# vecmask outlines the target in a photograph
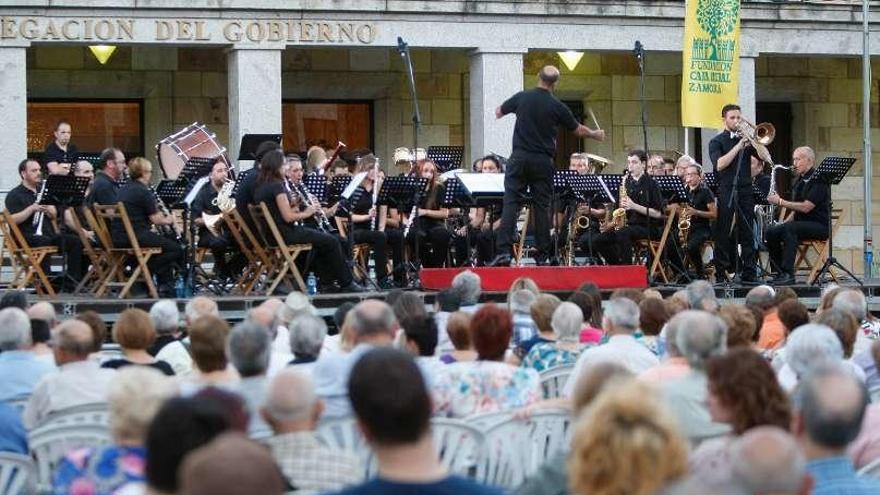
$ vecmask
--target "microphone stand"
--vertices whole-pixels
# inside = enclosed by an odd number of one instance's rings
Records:
[[[635,43],[633,52],[637,59],[640,77],[640,102],[643,140],[644,148],[646,155],[649,155],[647,132],[647,110],[645,98],[645,54],[644,47],[638,39]]]
[[[398,51],[400,55],[404,60],[409,88],[412,101],[413,145],[413,149],[412,147],[414,167],[417,162],[418,138],[421,126],[421,119],[415,82],[414,79],[414,71],[408,43],[404,42],[402,38],[398,36]]]

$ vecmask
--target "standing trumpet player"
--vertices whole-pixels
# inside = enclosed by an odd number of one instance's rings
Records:
[[[772,282],[779,285],[789,285],[794,283],[795,257],[798,244],[805,240],[827,240],[830,208],[830,185],[819,177],[815,169],[815,152],[809,147],[804,146],[794,150],[792,158],[793,168],[798,178],[792,189],[792,200],[785,200],[772,190],[767,199],[771,205],[777,205],[793,212],[784,222],[769,227],[766,234],[768,247],[771,258],[780,270]]]
[[[685,245],[687,255],[698,277],[703,277],[702,248],[706,241],[711,240],[712,236],[710,222],[716,220],[718,212],[715,197],[711,191],[703,182],[702,168],[695,163],[687,166],[684,176],[685,183],[688,190],[689,202],[681,212],[681,219],[687,219],[689,226],[685,235],[686,240]],[[681,231],[682,226],[680,221],[679,227]]]

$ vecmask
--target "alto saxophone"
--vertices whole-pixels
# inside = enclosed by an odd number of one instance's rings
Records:
[[[611,220],[614,230],[619,231],[627,226],[627,211],[624,207],[619,207],[612,211]],[[623,178],[619,189],[618,200],[619,198],[618,205],[621,205],[625,199],[628,199],[628,193],[626,185],[626,181],[629,176],[627,173]]]

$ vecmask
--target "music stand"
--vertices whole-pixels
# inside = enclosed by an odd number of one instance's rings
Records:
[[[464,154],[464,146],[429,146],[426,153],[428,159],[434,161],[440,171],[443,172],[453,169],[460,168]]]
[[[863,285],[862,281],[857,278],[853,273],[838,262],[834,256],[833,251],[833,238],[832,240],[833,226],[832,214],[833,210],[833,201],[830,196],[830,185],[838,185],[846,175],[857,159],[853,157],[837,157],[829,156],[824,159],[815,170],[819,175],[818,179],[822,180],[829,184],[828,229],[828,255],[824,263],[813,280],[812,285],[819,285],[819,281],[823,279],[829,273],[832,266],[836,267],[848,275],[861,286]]]
[[[73,175],[49,175],[46,179],[46,187],[40,201],[40,205],[52,205],[60,207],[75,207],[83,204],[85,197],[85,192],[91,180],[87,177],[77,177]],[[80,281],[74,280],[68,273],[68,258],[69,254],[66,249],[66,236],[61,235],[59,248],[61,252],[64,265],[62,269],[63,277],[71,281],[76,286]],[[59,215],[62,219],[60,227],[63,231],[64,226],[63,215]]]
[[[444,184],[445,185],[443,198],[441,200],[441,206],[448,207],[469,206],[473,204],[473,199],[467,194],[465,189],[460,180],[455,177],[447,179]]]
[[[590,174],[586,175],[575,174],[569,177],[569,184],[572,194],[576,197],[581,198],[581,202],[587,203],[589,207],[598,199],[600,203],[606,204],[615,202],[614,197],[610,195],[610,187],[607,192],[601,182],[599,176]],[[593,235],[588,236],[587,254],[588,258],[585,262],[585,264],[595,263],[595,259],[593,247]],[[571,217],[568,221],[569,228],[572,228]],[[574,262],[574,253],[571,253],[571,258]],[[575,249],[573,244],[570,249]]]
[[[242,136],[240,143],[238,161],[245,160],[256,161],[256,151],[260,144],[266,141],[272,141],[280,145],[282,140],[282,134],[246,134]]]
[[[426,198],[425,191],[429,179],[407,176],[398,176],[396,177],[388,177],[383,181],[378,195],[377,204],[382,205],[397,205],[400,212],[400,205],[407,205],[411,208],[422,206]],[[408,281],[415,287],[420,286],[419,277],[420,264],[419,243],[419,235],[414,235],[414,259],[405,263]],[[417,220],[410,215],[410,227]],[[402,241],[406,244],[406,235],[403,235]],[[404,233],[408,233],[408,229],[404,227]]]
[[[325,176],[314,174],[309,174],[304,177],[302,182],[307,191],[318,199],[322,206],[327,206],[328,204],[326,196],[327,190],[327,182]]]
[[[704,183],[713,193],[717,195],[717,191],[719,187],[719,185],[717,181],[717,177],[715,172],[708,172],[704,174]]]
[[[685,188],[684,182],[677,176],[670,176],[653,176],[653,178],[658,184],[669,202],[678,203],[689,203],[689,196]]]

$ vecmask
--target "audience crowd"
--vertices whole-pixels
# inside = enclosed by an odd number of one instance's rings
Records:
[[[86,409],[107,411],[107,442],[73,449],[54,461],[48,490],[57,494],[217,494],[339,493],[348,494],[531,494],[630,495],[709,493],[728,494],[880,494],[880,324],[870,313],[862,291],[828,286],[813,313],[789,289],[753,287],[742,304],[717,299],[711,285],[698,281],[664,299],[656,290],[617,289],[605,302],[596,285],[587,282],[564,300],[542,291],[527,277],[512,283],[505,303],[483,303],[479,276],[467,270],[436,296],[432,312],[415,292],[390,291],[385,299],[342,304],[333,315],[333,333],[303,293],[264,301],[233,327],[221,318],[216,303],[201,296],[188,301],[182,314],[173,300],[159,300],[148,311],[125,309],[109,327],[96,312],[87,312],[62,321],[48,302],[29,304],[20,292],[3,294],[0,307],[0,452],[31,455],[30,434],[71,412]],[[514,486],[495,486],[475,480],[481,465],[464,471],[443,460],[431,426],[455,420],[474,429],[496,415],[524,430],[534,418],[550,410],[571,422],[566,441],[525,470]],[[353,421],[360,435],[359,450],[347,450],[325,437],[324,430]],[[487,444],[483,454],[492,457],[515,445]]]

